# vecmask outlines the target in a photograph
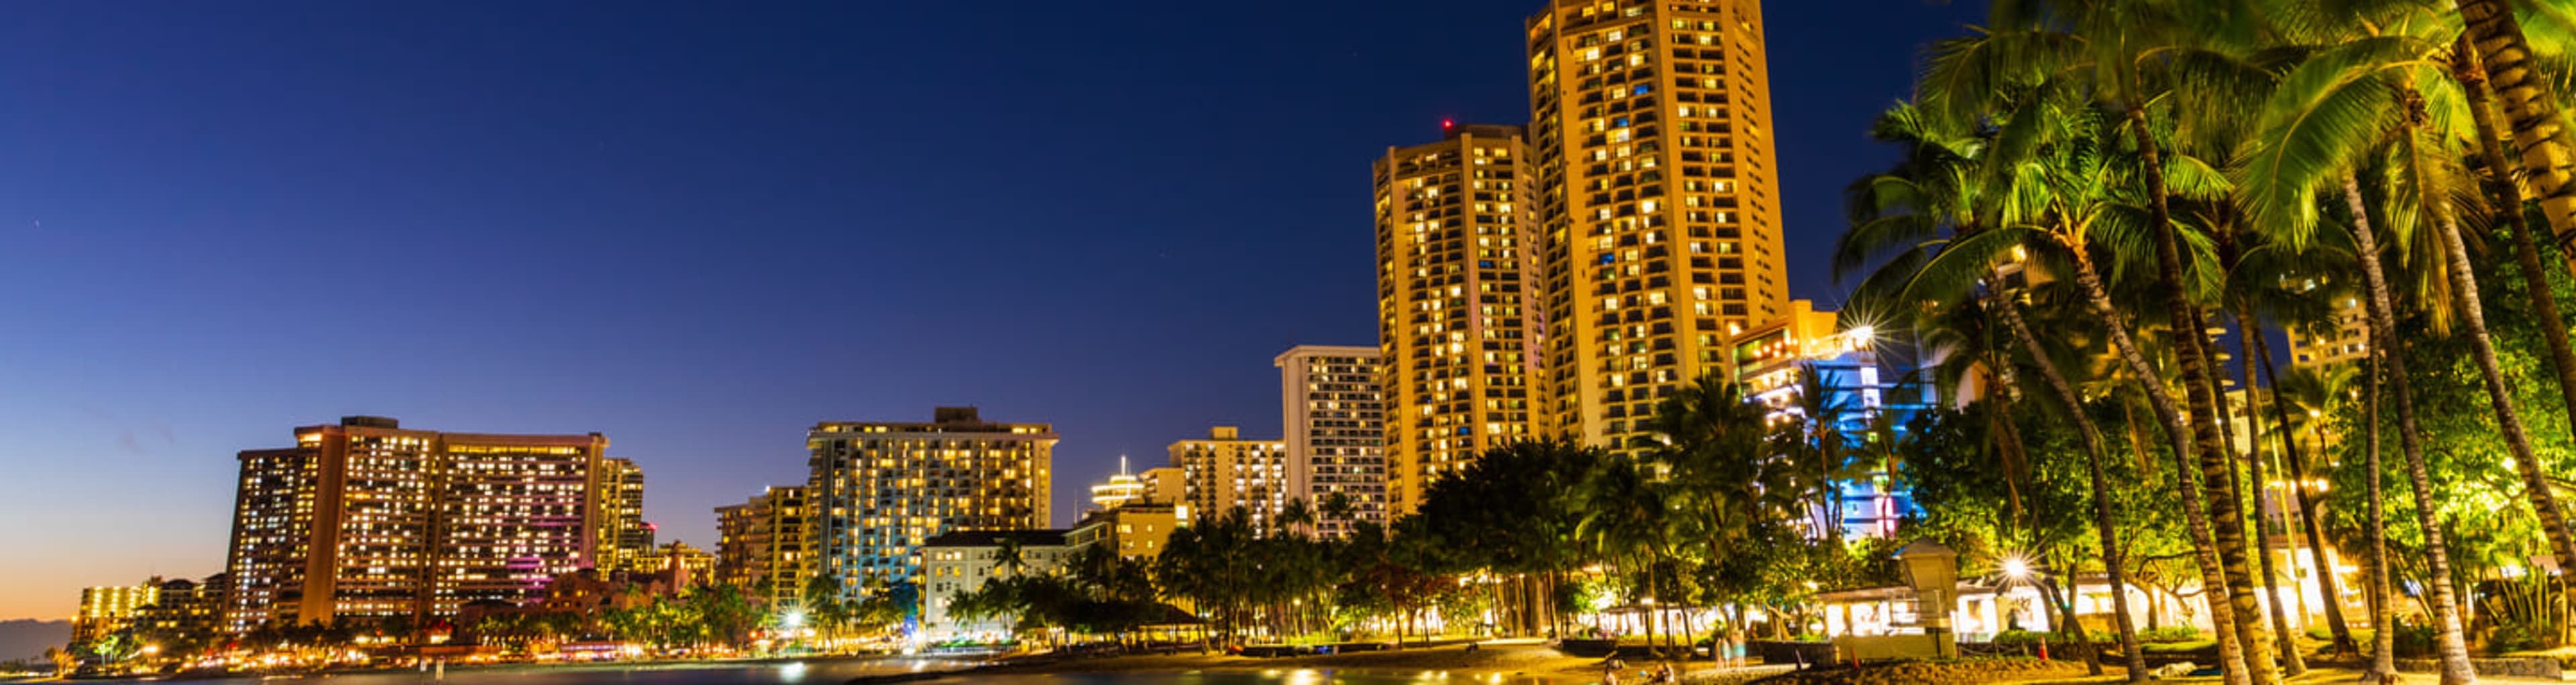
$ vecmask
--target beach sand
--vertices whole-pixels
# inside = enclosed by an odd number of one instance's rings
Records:
[[[1098,673],[1207,671],[1252,672],[1286,669],[1343,669],[1387,673],[1443,673],[1453,676],[1501,676],[1517,682],[1588,683],[1597,681],[1605,670],[1599,658],[1566,656],[1536,640],[1487,642],[1471,653],[1459,645],[1377,652],[1262,658],[1207,654],[1142,655],[1046,660],[1007,661],[977,670],[981,673]],[[1788,667],[1758,666],[1726,670],[1704,662],[1673,662],[1684,683],[1727,685],[1788,671]],[[1629,661],[1622,682],[1642,682],[1635,674],[1655,666],[1655,662]]]

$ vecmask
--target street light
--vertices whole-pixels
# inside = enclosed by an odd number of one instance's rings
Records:
[[[2005,557],[2002,563],[2002,571],[2005,576],[2014,580],[2025,580],[2029,578],[2031,570],[2028,561],[2018,556]]]
[[[1956,550],[1927,539],[1912,542],[1899,549],[1894,555],[1918,598],[1918,620],[1930,640],[1936,657],[1956,658],[1958,649],[1951,637],[1949,622],[1957,583]]]

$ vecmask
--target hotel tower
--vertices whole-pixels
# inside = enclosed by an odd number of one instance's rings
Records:
[[[1466,465],[1483,450],[1542,435],[1547,403],[1540,391],[1541,325],[1537,250],[1537,168],[1527,137],[1520,127],[1444,123],[1442,141],[1391,150],[1373,164],[1380,333],[1390,514],[1400,516],[1417,508],[1428,484]]]
[[[988,423],[971,407],[939,407],[930,422],[823,422],[808,432],[810,477],[805,493],[812,508],[808,544],[813,547],[812,568],[842,584],[845,597],[857,598],[868,580],[904,581],[916,578],[922,569],[920,546],[929,539],[953,531],[1009,531],[1047,528],[1050,518],[1051,450],[1059,438],[1050,425]]]
[[[1757,0],[1555,0],[1525,23],[1532,119],[1527,135],[1537,187],[1527,201],[1536,205],[1544,265],[1549,432],[1621,449],[1660,400],[1708,372],[1724,372],[1730,336],[1788,315],[1763,29]]]
[[[465,603],[487,600],[515,603],[535,596],[553,577],[594,565],[602,495],[594,483],[609,441],[601,435],[510,435],[449,433],[401,428],[395,419],[354,415],[337,424],[296,428],[294,448],[242,451],[228,569],[233,586],[225,617],[228,630],[243,633],[269,621],[279,625],[403,617],[419,620],[455,615]]]

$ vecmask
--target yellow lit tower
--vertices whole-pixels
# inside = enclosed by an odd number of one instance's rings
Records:
[[[1429,483],[1470,463],[1481,451],[1540,435],[1546,403],[1540,389],[1541,330],[1533,196],[1537,181],[1531,151],[1521,127],[1444,124],[1443,141],[1391,150],[1373,164],[1378,268],[1389,518],[1414,511]]]
[[[1594,445],[1622,448],[1661,398],[1708,372],[1723,372],[1729,337],[1788,314],[1762,23],[1757,0],[1553,0],[1526,24],[1533,119],[1529,132],[1539,189],[1532,195],[1541,218],[1548,331],[1547,374],[1552,429]]]

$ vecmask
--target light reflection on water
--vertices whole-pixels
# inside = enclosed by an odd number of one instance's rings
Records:
[[[962,663],[924,660],[822,660],[742,665],[657,664],[636,666],[524,667],[450,671],[442,681],[427,673],[406,672],[334,675],[284,679],[237,678],[212,680],[159,681],[168,685],[839,685],[855,677],[946,670],[962,667]],[[1480,676],[1442,671],[1373,671],[1342,669],[1272,669],[1246,672],[1127,673],[1018,675],[979,674],[924,681],[924,685],[1579,685],[1592,681],[1531,676]]]

